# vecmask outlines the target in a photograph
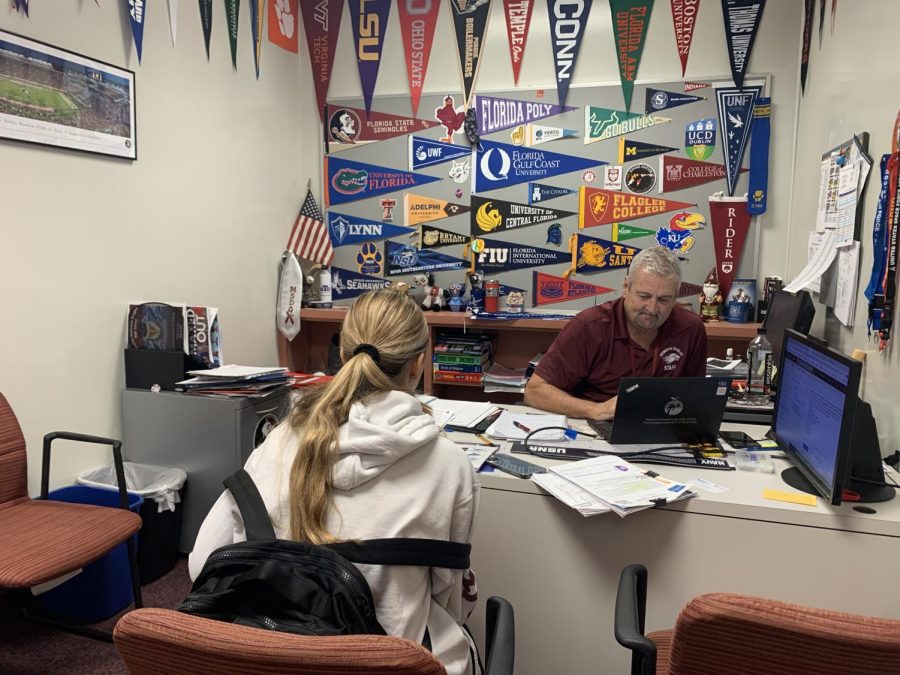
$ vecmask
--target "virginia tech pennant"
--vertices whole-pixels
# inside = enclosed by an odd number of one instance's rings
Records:
[[[317,106],[320,116],[324,115],[324,110],[340,28],[342,11],[344,0],[318,0],[314,2],[305,1],[299,3],[303,21],[316,96]]]

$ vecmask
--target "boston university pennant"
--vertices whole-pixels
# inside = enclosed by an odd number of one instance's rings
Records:
[[[419,249],[412,245],[400,244],[387,240],[385,244],[385,272],[387,276],[393,276],[423,272],[464,269],[467,265],[465,260],[427,249]]]
[[[735,276],[749,229],[751,217],[747,210],[747,198],[725,197],[721,192],[709,197],[709,205],[715,250],[717,275],[721,293],[724,297],[728,297],[734,276]]]
[[[551,47],[553,52],[559,104],[564,106],[573,75],[580,46],[585,33],[588,19],[592,5],[592,0],[582,0],[578,2],[571,2],[564,0],[548,0],[547,7],[550,25]]]
[[[654,115],[645,115],[612,109],[590,106],[585,106],[584,135],[584,145],[642,130],[663,123],[672,122],[671,118],[667,118]]]
[[[388,279],[359,273],[355,271],[331,266],[331,279],[332,297],[334,301],[354,298],[368,291],[381,289],[389,287],[391,283]]]
[[[706,97],[667,91],[647,87],[645,97],[645,112],[647,114],[685,105],[699,101],[706,100]]]
[[[466,244],[472,239],[468,234],[461,234],[429,225],[424,224],[419,226],[419,248],[434,248],[444,246]]]
[[[335,212],[329,211],[327,216],[329,233],[334,247],[354,245],[365,242],[399,236],[408,235],[415,231],[410,228],[399,226]]]
[[[471,157],[471,149],[467,146],[459,146],[415,136],[409,136],[409,170],[418,170],[426,167],[444,163],[463,156]]]
[[[622,88],[626,110],[630,109],[634,84],[637,75],[654,0],[609,0]]]
[[[574,189],[557,187],[534,182],[528,183],[528,200],[529,204],[545,201],[574,193],[578,190]]]
[[[676,210],[681,210],[695,204],[670,200],[586,187],[582,186],[579,190],[579,228],[583,228],[626,221]]]
[[[535,149],[524,149],[514,145],[487,140],[482,140],[475,152],[475,157],[472,186],[473,193],[497,189],[537,179],[555,176],[606,164],[603,160],[579,157]]]
[[[348,0],[348,7],[356,52],[358,68],[366,112],[371,111],[371,103],[379,69],[381,56],[392,0]]]
[[[440,178],[363,163],[326,155],[324,159],[324,174],[326,185],[325,197],[326,206],[344,203],[392,192],[440,180]]]
[[[651,143],[636,141],[622,137],[619,141],[619,147],[618,162],[621,164],[627,162],[637,161],[649,157],[678,150],[675,147],[663,146]]]
[[[682,77],[684,77],[692,41],[694,29],[696,24],[696,16],[699,9],[700,0],[671,0],[671,8],[677,47],[682,68]],[[685,91],[688,91],[686,82]]]
[[[466,250],[466,256],[471,258],[471,270],[480,270],[487,274],[491,274],[530,267],[549,265],[568,262],[570,258],[569,252],[524,245],[520,245],[494,239],[480,238],[473,240]]]
[[[438,126],[440,122],[399,115],[365,110],[351,107],[328,104],[325,108],[324,126],[325,152],[330,153],[421,131]]]
[[[727,177],[726,167],[720,164],[700,161],[668,155],[660,157],[660,181],[659,190],[660,194],[692,187],[698,185],[723,179]],[[746,169],[741,169],[741,172],[746,172]]]
[[[722,7],[727,45],[734,83],[739,90],[743,89],[744,78],[758,29],[765,4],[765,0],[722,0]]]
[[[441,0],[421,0],[417,2],[399,2],[397,7],[399,15],[401,33],[406,59],[413,117],[417,115],[418,108],[430,57]]]
[[[494,97],[481,95],[477,95],[474,100],[478,132],[479,136],[482,136],[575,110],[575,107]]]
[[[572,212],[555,209],[475,196],[471,197],[470,227],[473,238],[488,233],[494,233],[536,225],[553,221],[577,214]]]
[[[539,272],[533,272],[533,283],[532,306],[538,306],[592,297],[614,291],[614,289]]]
[[[467,105],[471,97],[474,84],[476,78],[488,20],[490,13],[491,0],[450,0],[451,10],[455,34],[461,74],[463,82],[464,101]]]
[[[404,197],[404,209],[406,216],[406,222],[407,226],[413,226],[421,223],[435,221],[469,212],[470,206],[458,204],[436,198],[406,193]]]
[[[567,278],[574,273],[589,273],[629,267],[633,258],[641,249],[582,234],[574,234],[570,237],[569,249],[572,256],[571,267],[563,276]]]
[[[734,194],[753,120],[753,112],[756,101],[762,91],[762,85],[746,86],[741,89],[730,87],[716,88],[716,94],[727,177],[728,195]]]
[[[303,21],[318,109],[320,116],[323,116],[340,27],[344,0],[319,0],[315,2],[304,1],[299,3]]]

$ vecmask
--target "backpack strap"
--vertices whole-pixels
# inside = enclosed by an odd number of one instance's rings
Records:
[[[362,564],[405,565],[435,567],[454,569],[468,569],[470,565],[470,557],[471,545],[443,540],[419,538],[386,538],[343,542],[325,545],[350,561]]]
[[[268,539],[275,539],[276,535],[263,500],[257,487],[248,473],[242,468],[222,482],[231,493],[233,498],[237,505],[244,523],[247,540]]]

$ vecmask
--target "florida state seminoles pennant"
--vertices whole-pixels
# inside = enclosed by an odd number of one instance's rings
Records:
[[[551,47],[553,52],[559,104],[564,106],[575,67],[577,58],[582,39],[585,33],[588,19],[592,5],[592,0],[583,0],[579,2],[569,2],[562,0],[548,0],[548,13],[550,25]]]
[[[409,136],[409,168],[414,171],[427,167],[447,162],[463,156],[471,157],[471,149],[466,146],[458,146],[417,136]]]
[[[404,236],[416,232],[411,228],[370,220],[365,218],[329,211],[327,220],[330,238],[334,247],[356,245],[365,242],[399,236]]]
[[[672,122],[671,118],[662,117],[655,115],[645,115],[612,109],[590,106],[585,106],[584,135],[584,145],[645,129],[663,123]]]
[[[358,68],[366,112],[371,111],[371,104],[378,73],[391,4],[391,0],[348,0],[348,6],[355,45]]]
[[[744,78],[766,0],[722,0],[722,6],[726,37],[733,78],[735,84],[739,90],[743,88]]]
[[[660,157],[660,183],[659,190],[660,194],[683,189],[710,182],[721,180],[727,177],[726,167],[721,164],[700,161],[668,155]],[[747,172],[742,167],[741,172]]]
[[[528,183],[528,200],[529,204],[545,201],[571,194],[576,192],[576,189],[557,187],[534,182]]]
[[[537,179],[555,176],[606,164],[603,160],[579,157],[535,149],[525,149],[514,145],[482,139],[475,154],[472,193],[497,189]]]
[[[726,87],[717,88],[716,92],[720,124],[728,183],[728,195],[734,194],[753,120],[753,111],[757,98],[762,94],[762,85],[746,86],[741,89]]]
[[[487,274],[491,274],[530,267],[549,265],[569,262],[570,256],[567,251],[554,250],[531,246],[520,245],[493,239],[479,238],[473,240],[466,253],[467,257],[472,256],[472,269],[482,270]]]
[[[442,270],[453,270],[466,268],[468,264],[465,260],[427,249],[419,249],[411,245],[400,244],[387,240],[385,244],[385,272],[387,276],[392,276]]]
[[[549,222],[576,215],[576,213],[562,210],[481,197],[472,195],[470,202],[471,206],[470,219],[471,232],[473,237],[481,236],[486,233],[494,233],[536,225]]]
[[[315,2],[304,1],[300,3],[309,55],[319,114],[323,115],[339,33],[344,0],[319,0]]]
[[[685,73],[696,22],[696,16],[699,10],[700,0],[671,0],[671,7],[677,47],[682,67],[682,78]]]
[[[419,249],[434,248],[444,246],[466,244],[471,240],[470,234],[461,234],[426,224],[419,225]]]
[[[397,3],[400,22],[401,35],[405,51],[413,117],[417,115],[418,108],[429,61],[441,0],[424,0],[418,3],[402,2]]]
[[[467,105],[471,97],[476,77],[490,11],[491,0],[451,0],[450,3],[456,39],[459,62],[463,83],[464,101]]]
[[[468,205],[457,204],[441,199],[407,193],[404,196],[404,209],[406,216],[406,225],[413,226],[427,222],[435,221],[469,212],[470,208]]]
[[[678,150],[676,147],[664,146],[652,143],[647,143],[633,140],[622,137],[619,141],[619,147],[618,162],[621,164],[627,162],[637,161],[649,157]]]
[[[579,228],[589,227],[626,221],[676,210],[681,210],[694,205],[689,203],[587,187],[582,186],[579,190]]]
[[[268,38],[270,42],[288,51],[296,54],[299,50],[299,43],[297,25],[299,20],[298,9],[298,0],[268,0]]]
[[[620,244],[599,238],[581,234],[572,234],[569,243],[569,249],[572,256],[571,268],[562,275],[567,278],[574,273],[590,273],[624,268],[629,266],[633,258],[641,249]]]
[[[440,178],[363,163],[326,155],[324,159],[324,167],[326,207],[388,193],[440,180]]]
[[[539,272],[533,272],[533,283],[532,306],[538,306],[592,297],[614,291],[614,289]]]
[[[383,278],[360,273],[355,271],[331,266],[331,280],[332,298],[336,301],[354,298],[366,292],[390,287],[391,282]]]
[[[504,8],[504,14],[506,21],[510,54],[514,77],[514,84],[518,84],[518,79],[527,39],[534,4],[534,0],[503,0]]]
[[[630,109],[634,84],[642,55],[648,25],[653,6],[653,0],[610,0],[610,6],[622,88],[626,110]]]
[[[564,113],[576,110],[574,107],[480,95],[476,95],[473,106],[476,112],[478,135],[482,136],[520,125],[526,124]]]
[[[438,126],[439,122],[400,115],[371,111],[345,106],[338,106],[329,103],[325,108],[324,130],[325,148],[326,153],[330,153],[429,129]]]
[[[714,240],[717,274],[721,292],[724,297],[728,296],[739,263],[750,224],[751,217],[747,210],[747,197],[726,197],[719,193],[708,198]]]

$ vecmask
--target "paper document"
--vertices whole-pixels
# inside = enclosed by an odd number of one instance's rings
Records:
[[[564,427],[559,429],[549,429],[534,434],[530,440],[554,440],[564,438],[564,429],[566,425],[566,419],[565,415],[549,414],[517,414],[504,410],[497,419],[486,431],[487,435],[494,438],[512,440],[523,440],[533,431],[547,427]]]
[[[562,477],[549,472],[540,474],[533,474],[531,480],[545,490],[568,506],[575,509],[584,516],[591,516],[611,511],[609,507],[605,505],[591,493]]]
[[[836,256],[837,251],[835,245],[835,230],[826,230],[822,237],[818,248],[805,267],[784,289],[794,293],[811,285],[814,281],[818,280],[831,264]]]
[[[840,168],[839,179],[839,190],[837,204],[836,233],[836,246],[841,247],[850,245],[854,239],[856,220],[860,167],[858,161],[851,164],[846,164]]]
[[[287,367],[258,367],[238,365],[232,364],[210,369],[188,371],[187,374],[200,377],[233,378],[231,379],[256,377],[258,376],[277,373],[287,372]]]
[[[837,319],[847,327],[853,327],[856,308],[857,286],[858,277],[860,245],[859,241],[853,241],[852,245],[840,249],[837,259],[836,286],[834,306],[834,312]]]
[[[461,427],[465,427],[469,428],[474,426],[483,419],[496,410],[496,406],[488,402],[461,401],[449,399],[432,399],[427,403],[431,409],[437,413],[437,411],[452,413],[453,417],[453,423]]]
[[[476,472],[481,468],[484,463],[498,448],[499,446],[478,444],[460,444],[460,446],[465,453],[472,464]]]

